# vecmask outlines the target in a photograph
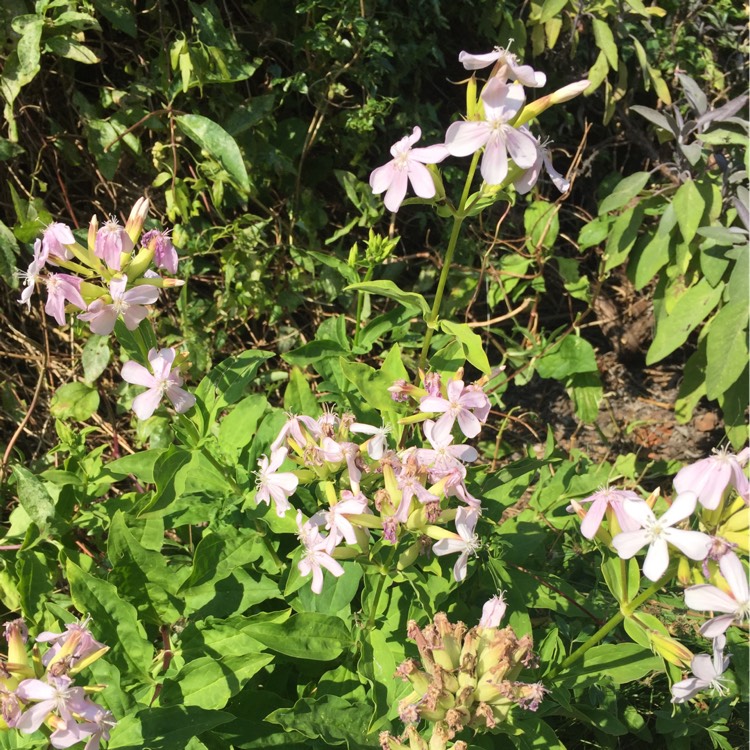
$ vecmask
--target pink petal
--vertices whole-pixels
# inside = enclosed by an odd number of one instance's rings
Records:
[[[736,618],[733,614],[725,614],[713,618],[707,621],[700,629],[701,634],[708,638],[715,638],[724,634]]]
[[[591,504],[588,512],[582,522],[580,529],[583,536],[588,539],[592,539],[596,533],[600,526],[608,505],[606,497],[601,496]]]
[[[702,532],[677,529],[666,529],[663,534],[668,542],[679,549],[683,554],[693,560],[704,560],[708,555],[711,545],[711,538]]]
[[[321,566],[325,568],[335,576],[339,577],[344,574],[345,571],[338,561],[328,555],[323,555],[319,561]]]
[[[452,123],[446,132],[445,141],[445,147],[452,156],[466,156],[474,153],[485,145],[489,139],[492,131],[488,123],[483,121],[467,121]]]
[[[172,403],[174,408],[177,413],[183,413],[194,406],[196,399],[194,395],[175,385],[169,385],[166,390],[166,394]]]
[[[466,544],[464,540],[460,538],[448,538],[437,541],[432,548],[433,553],[439,556],[461,552],[465,550]]]
[[[422,132],[420,126],[414,126],[412,133],[407,139],[408,145],[411,146],[418,141],[421,137]]]
[[[641,530],[636,531],[623,532],[615,536],[612,541],[613,546],[621,558],[626,559],[632,558],[640,549],[648,543],[646,533]]]
[[[475,415],[468,411],[462,409],[458,414],[458,420],[459,426],[464,435],[469,438],[476,437],[481,430],[481,424]]]
[[[312,568],[312,581],[311,588],[314,593],[319,594],[321,593],[324,581],[323,573],[319,565]]]
[[[652,510],[645,501],[626,498],[623,502],[623,511],[642,527],[646,526],[649,523],[655,522],[655,517]]]
[[[445,412],[438,420],[433,428],[432,433],[433,438],[441,444],[446,444],[450,438],[455,419],[450,412]]]
[[[150,285],[140,285],[125,292],[123,296],[124,300],[130,304],[153,304],[158,300],[159,294],[159,289]]]
[[[384,204],[389,211],[396,212],[399,208],[405,197],[407,188],[408,178],[407,171],[400,169],[396,169],[392,180],[384,197]]]
[[[469,554],[467,550],[465,550],[456,561],[454,565],[453,571],[456,582],[461,582],[466,577],[467,571],[468,558]]]
[[[506,142],[508,151],[511,157],[518,167],[525,169],[533,167],[538,157],[538,147],[536,141],[529,135],[519,130],[511,129],[506,132]]]
[[[420,197],[428,199],[435,196],[436,190],[432,176],[427,168],[418,162],[412,160],[409,164],[407,175],[410,182],[415,193]]]
[[[128,308],[123,315],[123,320],[127,329],[132,331],[138,328],[141,321],[145,319],[148,314],[148,310],[146,307],[139,305],[133,305]]]
[[[32,733],[36,731],[55,707],[55,700],[45,700],[30,707],[24,712],[15,724],[15,728],[25,733]]]
[[[132,360],[130,360],[123,365],[121,373],[122,379],[131,384],[143,386],[149,388],[153,388],[156,383],[155,377],[142,365]]]
[[[697,497],[695,493],[688,491],[678,495],[674,500],[666,512],[661,516],[660,521],[663,525],[672,526],[691,515],[695,509],[697,502]]]
[[[669,564],[669,555],[667,542],[663,539],[657,539],[650,544],[642,569],[645,576],[652,581],[657,581],[665,572]]]
[[[699,584],[686,589],[684,593],[686,606],[691,609],[702,611],[714,611],[726,613],[735,613],[738,607],[738,602],[725,592],[715,586],[708,584]]]
[[[722,556],[719,562],[719,566],[722,574],[726,580],[736,600],[741,603],[746,603],[750,597],[750,589],[748,585],[747,573],[739,558],[732,551]]]
[[[713,664],[712,658],[707,654],[701,654],[694,656],[691,662],[691,669],[694,675],[702,681],[709,684],[718,676]]]
[[[506,146],[499,137],[493,137],[489,141],[486,147],[484,155],[482,159],[480,171],[483,178],[488,185],[499,185],[504,181],[507,176],[508,170],[508,163]]]
[[[157,388],[152,388],[137,396],[133,401],[132,408],[138,418],[142,420],[148,419],[158,407],[161,400],[161,393]]]
[[[434,145],[426,147],[412,149],[410,153],[410,161],[416,161],[425,164],[439,163],[449,156],[450,154],[444,144],[435,144]]]
[[[89,308],[88,312],[77,315],[79,319],[85,321],[89,322],[91,331],[96,334],[101,335],[109,335],[114,328],[117,318],[117,314],[112,305],[105,304],[100,300],[95,300]]]
[[[419,409],[423,412],[445,412],[450,406],[450,402],[442,397],[432,396],[426,396],[420,400]]]
[[[395,170],[393,160],[385,165],[377,168],[371,173],[369,182],[374,194],[379,194],[388,189],[394,178]]]
[[[459,62],[468,70],[475,70],[484,68],[490,66],[499,59],[502,53],[499,49],[488,53],[472,54],[461,50],[459,56]]]

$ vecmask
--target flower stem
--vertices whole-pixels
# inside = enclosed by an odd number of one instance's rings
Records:
[[[382,594],[386,581],[390,579],[389,574],[397,548],[394,544],[389,554],[384,567],[380,569],[381,576],[376,589],[375,595],[366,626],[366,630],[371,630],[374,626],[379,600]]]
[[[464,213],[479,158],[480,152],[475,152],[471,162],[458,208],[454,215],[452,230],[439,279],[435,297],[429,318],[426,320],[427,329],[419,360],[418,369],[424,370],[433,333],[436,328],[443,296],[462,223],[466,217]]]
[[[357,298],[357,305],[354,338],[353,345],[357,346],[359,342],[361,320],[363,309],[365,292],[358,291]],[[363,280],[365,283],[371,280],[374,270],[374,266],[370,266],[367,271]]]
[[[676,571],[676,565],[671,565],[661,580],[654,583],[629,603],[623,603],[617,613],[609,620],[581,646],[571,654],[544,679],[552,680],[561,672],[569,668],[583,657],[590,649],[601,641],[618,625],[638,609],[643,603],[649,599],[664,585],[673,578]]]

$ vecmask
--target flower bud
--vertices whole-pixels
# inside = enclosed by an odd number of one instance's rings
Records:
[[[147,198],[141,197],[136,202],[131,210],[129,217],[125,225],[125,230],[132,240],[133,244],[136,244],[142,230],[144,222],[147,217],[149,209],[149,202]]]
[[[660,655],[667,661],[672,664],[683,669],[689,669],[694,655],[691,651],[678,641],[670,636],[663,634],[656,630],[648,629],[646,633],[653,648]]]

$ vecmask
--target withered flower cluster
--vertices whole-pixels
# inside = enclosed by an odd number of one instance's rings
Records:
[[[380,735],[382,750],[445,750],[456,734],[467,728],[478,730],[492,729],[507,719],[509,712],[517,705],[526,710],[536,710],[547,691],[540,683],[526,683],[517,679],[523,669],[534,665],[530,634],[518,638],[511,627],[468,627],[462,622],[451,624],[444,613],[437,613],[432,624],[420,629],[415,621],[409,621],[407,632],[419,649],[421,665],[417,660],[407,659],[397,668],[396,676],[410,682],[414,690],[399,703],[400,718],[407,724],[405,733],[399,740],[386,731]],[[433,725],[431,739],[426,741],[417,730],[417,724],[423,720]],[[465,750],[466,743],[457,740],[452,746],[453,750]]]

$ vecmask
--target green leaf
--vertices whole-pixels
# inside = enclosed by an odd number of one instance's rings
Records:
[[[154,471],[157,460],[165,453],[164,449],[150,449],[152,450],[142,451],[124,456],[109,463],[104,468],[104,472],[120,477],[124,477],[133,474],[139,482],[146,484],[152,484],[155,482]]]
[[[302,371],[299,367],[293,367],[290,372],[289,377],[289,382],[284,393],[284,409],[295,414],[303,414],[315,417],[320,414],[320,406],[316,398],[311,389],[307,379]]]
[[[678,392],[678,396],[675,402],[675,415],[678,423],[684,424],[690,421],[694,410],[700,400],[706,394],[706,381],[705,377],[706,363],[706,340],[704,336],[699,342],[697,349],[688,360],[685,366],[683,379]]]
[[[545,201],[537,200],[527,207],[524,213],[524,226],[526,234],[526,248],[532,253],[541,249],[549,250],[553,247],[559,232],[559,207],[555,204],[549,203]]]
[[[357,362],[350,362],[342,357],[339,361],[340,369],[346,379],[355,386],[365,403],[373,409],[385,414],[394,409],[394,403],[387,389],[394,383],[387,374],[380,370],[376,370],[368,365]]]
[[[242,655],[219,659],[209,656],[204,656],[186,664],[175,677],[166,679],[159,698],[161,706],[198,706],[204,709],[221,709],[225,707],[230,698],[237,694],[254,675],[275,658],[270,654],[247,653]]]
[[[749,387],[750,378],[747,367],[742,374],[718,399],[725,425],[725,431],[734,449],[738,451],[748,442],[748,426],[745,415],[750,396]]]
[[[599,412],[599,405],[603,396],[603,389],[600,377],[598,372],[575,373],[570,379],[567,385],[570,394],[573,400],[576,414],[582,421],[589,423],[595,422]]]
[[[544,0],[539,17],[536,23],[543,24],[558,15],[568,4],[569,0]]]
[[[44,555],[34,550],[20,550],[17,555],[16,570],[18,577],[18,591],[20,595],[23,616],[32,622],[39,623],[48,597],[53,591],[53,580]]]
[[[426,321],[430,315],[430,308],[424,297],[420,294],[412,292],[406,292],[402,290],[393,282],[389,280],[380,280],[376,281],[363,282],[346,286],[346,291],[361,291],[386,297],[395,300],[405,307],[419,309],[423,317]]]
[[[219,581],[230,575],[235,568],[247,565],[262,556],[264,548],[262,538],[257,532],[246,529],[239,529],[227,525],[218,527],[211,533],[206,533],[197,546],[193,559],[193,567],[190,576],[181,587],[181,591],[197,587],[209,582]]]
[[[643,219],[644,212],[642,206],[639,204],[623,212],[614,223],[607,241],[604,255],[605,263],[605,273],[625,262],[636,241]]]
[[[193,706],[171,706],[141,709],[137,714],[119,718],[107,746],[109,750],[171,750],[184,747],[189,740],[222,724],[232,721],[234,717],[229,713],[213,710],[206,710]]]
[[[218,435],[218,441],[221,449],[228,454],[235,455],[245,446],[251,442],[255,435],[259,424],[269,407],[266,397],[262,394],[252,394],[239,401],[227,416],[223,418],[219,426]]]
[[[78,421],[84,421],[88,419],[97,411],[100,399],[98,391],[94,387],[82,382],[72,382],[64,385],[57,389],[50,402],[50,413],[54,416],[61,419],[74,419]]]
[[[282,354],[283,359],[294,366],[303,368],[327,358],[334,357],[338,357],[349,353],[350,350],[336,341],[325,339],[327,340],[317,340],[309,342],[289,352]]]
[[[656,320],[656,334],[646,356],[646,363],[650,365],[662,359],[674,351],[684,343],[690,334],[711,312],[718,303],[721,297],[724,285],[720,284],[713,289],[704,277],[694,286],[685,291],[679,298],[669,314],[664,313]]]
[[[541,377],[559,380],[563,380],[569,376],[578,373],[597,372],[596,357],[592,346],[582,338],[572,335],[568,335],[559,343],[537,361],[536,368]]]
[[[19,285],[18,277],[14,274],[17,263],[17,257],[20,253],[20,249],[17,241],[12,231],[0,220],[0,273],[2,277],[13,289],[17,289]]]
[[[248,350],[238,355],[230,357],[213,367],[209,374],[204,378],[198,386],[195,393],[196,397],[202,400],[215,412],[241,399],[245,394],[246,387],[255,376],[263,363],[274,355],[270,352],[254,350]]]
[[[65,568],[72,601],[78,612],[84,615],[91,615],[95,624],[94,631],[96,636],[110,647],[107,657],[124,674],[136,676],[147,683],[151,682],[148,674],[152,664],[153,650],[139,621],[135,608],[121,598],[115,586],[84,571],[71,560],[67,560]]]
[[[312,739],[320,737],[329,745],[339,745],[345,742],[350,747],[377,746],[377,732],[368,733],[373,709],[372,705],[360,702],[354,703],[334,695],[328,695],[319,700],[312,698],[302,698],[291,708],[280,708],[266,717],[266,721],[279,724],[287,731],[296,731]]]
[[[111,352],[108,344],[109,336],[91,335],[83,349],[81,359],[84,374],[84,378],[87,384],[92,384],[102,373],[110,362]]]
[[[622,208],[632,201],[643,189],[647,183],[650,177],[650,172],[636,172],[620,181],[609,195],[603,200],[599,206],[599,216],[606,213]]]
[[[637,290],[642,289],[653,277],[657,272],[669,262],[669,253],[672,242],[671,232],[677,221],[673,204],[668,203],[661,217],[657,229],[652,238],[638,253],[632,261],[635,265],[634,278],[634,284]]]
[[[310,612],[294,615],[282,623],[255,621],[251,617],[243,630],[249,635],[265,644],[267,648],[294,658],[327,661],[337,658],[352,642],[352,637],[347,626],[340,618],[323,614]]]
[[[613,33],[607,21],[592,16],[591,21],[596,45],[604,54],[611,69],[617,71],[618,67],[618,52]]]
[[[53,523],[55,515],[55,504],[41,481],[33,474],[23,467],[16,465],[13,469],[17,483],[17,491],[19,502],[30,518],[38,527],[42,535],[46,534],[48,529]]]
[[[489,375],[491,371],[491,367],[483,346],[481,337],[476,333],[466,324],[455,323],[444,319],[440,324],[441,329],[445,332],[456,337],[462,346],[467,360],[481,372],[485,374]]]
[[[604,215],[596,218],[584,225],[579,232],[578,241],[578,249],[581,251],[600,244],[605,241],[609,233],[612,221],[612,217]]]
[[[240,189],[247,194],[250,190],[250,183],[242,155],[234,138],[215,122],[200,115],[187,114],[177,116],[175,120],[179,129],[199,146],[206,151],[219,162]]]
[[[126,0],[93,0],[93,4],[97,11],[103,15],[116,30],[121,31],[132,38],[136,38],[137,30],[133,6]]]
[[[680,186],[675,195],[672,202],[679,227],[683,238],[685,242],[691,242],[695,236],[697,229],[701,224],[706,205],[703,197],[691,178]]]
[[[561,673],[558,679],[564,684],[580,686],[600,683],[602,675],[606,675],[616,686],[638,680],[653,671],[661,671],[661,659],[653,655],[651,651],[633,643],[618,643],[608,644],[593,647],[584,655],[581,661],[571,667],[568,671]]]
[[[706,392],[708,399],[715,399],[724,392],[740,377],[748,363],[748,308],[746,303],[734,302],[722,307],[708,325],[707,342]]]
[[[63,36],[55,36],[45,39],[45,45],[51,52],[61,57],[70,59],[85,64],[95,64],[101,61],[92,50],[80,43]]]

